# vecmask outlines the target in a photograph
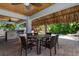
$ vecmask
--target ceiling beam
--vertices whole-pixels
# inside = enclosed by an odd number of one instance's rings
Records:
[[[31,20],[35,20],[36,19],[47,15],[53,13],[66,9],[74,6],[79,5],[79,3],[57,3],[53,5],[37,13],[31,16],[30,17]]]
[[[0,9],[0,15],[12,17],[20,19],[26,20],[28,16],[21,15],[21,14],[9,11],[8,10]]]

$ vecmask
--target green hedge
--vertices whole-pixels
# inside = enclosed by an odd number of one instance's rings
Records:
[[[3,21],[0,21],[0,31],[1,29],[4,30],[16,30],[17,28],[17,30],[21,28],[24,28],[24,25],[22,24],[17,24],[15,23],[11,24],[7,24]]]
[[[75,33],[79,30],[79,23],[73,22],[75,23],[63,24],[53,24],[49,25],[49,29],[50,28],[49,32],[51,32],[55,34],[65,34],[72,33],[70,34]]]

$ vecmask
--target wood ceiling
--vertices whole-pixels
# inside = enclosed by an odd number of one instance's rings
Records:
[[[32,8],[33,9],[29,10],[24,6],[24,4],[13,5],[10,3],[0,3],[0,9],[3,9],[14,12],[28,16],[31,16],[36,13],[52,5],[51,3],[41,3],[41,6],[37,7],[39,6],[33,6],[32,4]]]
[[[23,21],[23,20],[11,17],[5,16],[0,15],[0,21],[7,21],[12,20],[10,21],[18,23]]]

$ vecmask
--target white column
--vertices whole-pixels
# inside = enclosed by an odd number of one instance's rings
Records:
[[[27,33],[31,33],[32,31],[32,21],[29,17],[28,15],[26,22],[26,31]]]

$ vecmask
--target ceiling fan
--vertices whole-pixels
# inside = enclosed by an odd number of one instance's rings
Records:
[[[4,23],[7,25],[14,24],[15,22],[10,19],[10,18]]]
[[[43,5],[40,3],[10,3],[13,5],[18,5],[22,4],[29,10],[33,7],[31,6],[39,7]]]
[[[15,22],[13,21],[12,21],[11,17],[10,19],[9,17],[8,22]]]

